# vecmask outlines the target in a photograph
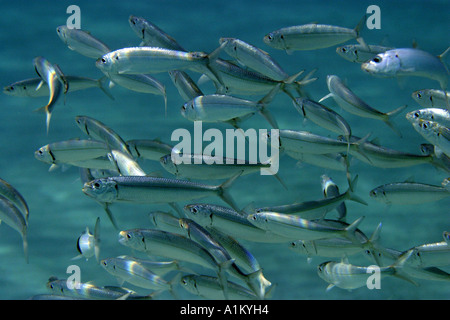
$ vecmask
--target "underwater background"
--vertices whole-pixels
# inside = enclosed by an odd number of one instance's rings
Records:
[[[426,142],[413,128],[403,115],[420,107],[410,96],[413,91],[426,88],[439,89],[437,82],[424,78],[386,79],[372,77],[361,70],[360,65],[347,61],[336,54],[335,47],[311,51],[296,51],[291,54],[268,47],[262,39],[268,32],[284,27],[314,22],[354,28],[373,3],[381,8],[381,30],[363,28],[361,35],[367,43],[396,47],[412,47],[414,41],[418,47],[435,55],[441,54],[450,45],[450,1],[276,1],[272,0],[250,1],[235,0],[219,1],[18,1],[2,2],[0,25],[0,65],[2,86],[36,76],[32,61],[37,55],[59,65],[65,74],[98,78],[104,76],[95,66],[95,61],[68,49],[56,34],[56,26],[67,24],[67,6],[75,4],[81,8],[81,28],[107,44],[112,50],[139,45],[140,40],[129,26],[128,18],[131,14],[145,18],[158,26],[188,50],[210,52],[217,48],[220,37],[236,37],[265,50],[291,75],[303,69],[307,72],[317,68],[315,75],[318,79],[304,88],[316,101],[327,94],[326,75],[337,74],[357,94],[370,105],[385,113],[406,104],[408,108],[393,121],[404,136],[399,138],[380,121],[357,117],[342,110],[330,99],[323,102],[348,120],[354,135],[362,137],[369,133],[383,146],[420,155],[419,145]],[[45,286],[49,277],[68,278],[67,267],[74,264],[80,266],[82,282],[91,282],[97,286],[117,285],[117,280],[96,263],[95,258],[71,261],[77,254],[76,241],[87,226],[92,231],[97,217],[101,218],[101,259],[133,253],[117,242],[117,234],[100,205],[82,193],[78,168],[74,167],[48,172],[49,165],[35,159],[34,152],[46,144],[78,137],[86,138],[75,123],[75,115],[86,115],[101,121],[115,131],[124,139],[159,139],[169,144],[171,133],[178,128],[193,129],[193,124],[181,116],[180,109],[183,101],[167,73],[153,75],[166,85],[168,112],[165,117],[163,96],[133,92],[117,85],[109,90],[116,100],[111,100],[101,91],[95,88],[71,93],[54,108],[48,135],[45,126],[45,114],[32,111],[47,104],[48,97],[28,98],[0,95],[0,177],[15,187],[25,197],[30,209],[28,233],[29,263],[25,262],[20,234],[4,224],[0,225],[0,299],[27,299],[37,294],[50,293]],[[369,190],[383,184],[408,180],[437,185],[449,174],[428,164],[396,169],[383,169],[352,159],[350,171],[360,177],[355,193],[367,202],[369,206],[347,201],[347,221],[351,222],[362,216],[366,216],[359,228],[369,237],[381,221],[382,226],[380,243],[386,247],[402,251],[418,245],[442,241],[442,231],[450,231],[450,199],[415,205],[385,205],[369,197]],[[257,258],[268,280],[277,285],[272,299],[450,299],[450,282],[415,279],[419,287],[395,277],[382,278],[381,289],[370,290],[364,287],[350,291],[335,288],[326,292],[327,283],[317,275],[317,265],[331,259],[315,257],[308,263],[306,257],[289,249],[287,244],[266,244],[241,241],[243,245]],[[348,186],[345,173],[301,163],[285,155],[280,160],[279,174],[288,187],[287,191],[273,177],[253,174],[240,177],[230,189],[235,202],[242,208],[253,202],[257,207],[323,198],[319,176],[327,173],[344,192]],[[295,109],[288,95],[278,94],[269,106],[281,129],[303,130],[334,137],[327,131],[304,119]],[[171,209],[166,205],[138,205],[117,203],[110,207],[121,229],[152,227],[147,214],[152,211]],[[261,116],[257,115],[242,123],[242,128],[270,128]],[[159,172],[170,178],[158,162],[140,161],[146,172]],[[361,255],[349,256],[349,262],[358,265],[373,264]],[[176,290],[182,299],[199,299],[181,288]],[[213,197],[194,201],[224,205],[220,199]],[[204,92],[213,93],[213,85],[206,83],[200,86]],[[125,283],[124,286],[145,294],[149,292]],[[204,125],[204,130],[209,127],[228,129],[227,125]],[[159,298],[172,299],[169,293],[163,293]],[[201,74],[191,73],[193,79],[197,81]],[[263,96],[246,96],[257,101]],[[221,181],[202,181],[218,185]]]

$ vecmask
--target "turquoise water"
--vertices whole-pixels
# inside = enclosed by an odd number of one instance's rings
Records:
[[[172,36],[187,50],[210,52],[217,48],[219,37],[236,37],[266,50],[289,74],[317,68],[315,76],[319,79],[307,87],[308,93],[317,100],[328,93],[325,79],[328,74],[335,74],[344,79],[350,88],[372,106],[385,113],[407,103],[409,112],[419,107],[410,96],[413,91],[425,88],[438,88],[437,82],[422,78],[409,78],[403,80],[374,78],[362,72],[359,65],[347,61],[338,56],[333,47],[314,51],[297,51],[290,55],[265,45],[261,39],[269,32],[287,26],[316,22],[354,28],[372,3],[381,8],[381,30],[363,29],[362,34],[367,43],[399,47],[411,47],[414,40],[422,50],[439,55],[449,46],[450,7],[448,1],[232,1],[136,1],[132,2],[106,1],[16,1],[3,4],[0,32],[2,46],[0,65],[2,86],[36,76],[32,63],[33,57],[42,56],[59,65],[65,74],[98,78],[102,76],[92,60],[68,49],[56,34],[55,28],[66,23],[68,5],[77,4],[81,10],[81,27],[114,49],[138,45],[140,41],[128,25],[129,14],[145,17]],[[29,249],[29,264],[25,263],[20,235],[4,224],[0,227],[0,299],[26,299],[36,294],[47,293],[46,284],[50,276],[66,278],[68,265],[77,264],[81,270],[81,280],[99,285],[117,285],[117,281],[92,259],[71,261],[76,254],[76,240],[87,225],[92,231],[97,217],[101,218],[101,258],[133,253],[117,242],[117,232],[109,222],[101,206],[82,194],[78,168],[48,172],[48,165],[34,159],[34,151],[49,143],[84,136],[74,122],[75,115],[87,115],[105,123],[125,139],[159,139],[169,143],[171,134],[177,127],[192,130],[193,125],[179,114],[183,101],[167,74],[157,74],[156,78],[166,85],[168,100],[168,115],[164,116],[164,102],[161,96],[133,92],[117,86],[110,89],[116,100],[111,100],[98,89],[90,89],[69,94],[64,105],[61,100],[54,110],[48,136],[45,127],[45,115],[32,110],[46,105],[47,97],[27,98],[0,95],[0,122],[2,154],[0,158],[1,178],[15,186],[25,198],[30,208],[28,235]],[[347,222],[365,215],[360,229],[369,236],[382,221],[381,245],[398,250],[405,250],[417,245],[441,241],[443,231],[449,230],[449,199],[424,204],[387,206],[370,198],[369,191],[382,184],[401,181],[411,178],[418,182],[439,185],[448,174],[429,165],[397,169],[377,168],[353,159],[350,170],[360,176],[356,193],[368,202],[369,206],[347,201]],[[331,259],[315,257],[309,264],[305,257],[289,250],[287,245],[243,242],[262,265],[266,279],[277,284],[273,299],[450,299],[449,282],[417,280],[419,287],[393,277],[383,278],[381,290],[370,290],[364,287],[349,292],[338,288],[326,292],[327,283],[317,275],[317,265]],[[320,176],[327,173],[344,191],[346,187],[346,174],[306,164],[285,156],[281,158],[279,175],[288,186],[288,192],[272,177],[255,174],[241,177],[231,188],[231,194],[241,208],[252,202],[259,206],[274,205],[322,198]],[[404,134],[401,139],[377,120],[359,118],[342,110],[329,99],[325,103],[338,112],[350,123],[353,134],[361,137],[369,133],[384,146],[412,153],[420,153],[419,145],[425,142],[404,117],[405,112],[395,119],[395,125]],[[318,134],[334,136],[311,122],[305,122],[286,95],[279,94],[269,106],[281,129],[308,130]],[[166,205],[114,204],[111,208],[121,229],[152,227],[146,213],[156,210],[170,210]],[[243,123],[243,129],[268,127],[266,121],[257,115]],[[158,171],[169,177],[157,162],[144,161],[140,164],[148,172]],[[368,260],[356,255],[348,260],[354,264],[369,265]],[[179,288],[180,298],[193,299],[197,297]],[[218,198],[206,198],[201,201],[224,205]],[[212,86],[207,83],[201,86],[205,92],[212,93]],[[139,292],[147,291],[125,284]],[[226,125],[216,125],[220,129],[227,129]],[[247,96],[251,99],[261,99],[257,96]],[[193,80],[201,75],[193,73]],[[164,293],[161,298],[172,298]]]

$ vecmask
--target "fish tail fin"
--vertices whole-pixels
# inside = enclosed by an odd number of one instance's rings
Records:
[[[169,291],[172,296],[176,299],[179,300],[179,298],[175,291],[174,290],[175,286],[178,285],[179,282],[182,276],[182,274],[183,273],[179,272],[169,281]]]
[[[363,216],[362,216],[356,220],[351,224],[347,227],[345,229],[345,233],[348,239],[355,243],[360,243],[356,237],[356,235],[355,233],[358,228],[359,225],[365,217]]]
[[[219,196],[220,196],[222,200],[232,207],[235,211],[239,212],[240,210],[239,209],[230,195],[228,191],[228,190],[238,177],[240,177],[244,171],[242,169],[241,171],[232,176],[232,177],[223,183],[218,187],[220,191]]]
[[[293,78],[291,77],[297,76],[293,79],[292,84],[293,83],[296,84],[296,87],[301,87],[311,83],[317,80],[318,78],[316,77],[312,78],[312,76],[317,70],[317,68],[314,68],[301,79],[302,80],[295,81],[294,82],[295,78],[299,76],[299,75],[304,72],[302,71],[288,78],[284,81],[284,83],[289,84],[292,82],[290,82],[286,80]]]
[[[387,116],[385,121],[384,122],[400,137],[402,137],[402,136],[401,132],[397,129],[391,121],[393,117],[394,117],[401,113],[407,106],[408,105],[404,105],[390,112],[386,113]]]
[[[393,276],[406,281],[415,285],[415,286],[419,286],[419,284],[410,278],[410,276],[403,271],[403,267],[406,262],[410,257],[413,254],[414,250],[409,250],[405,252],[390,266],[394,269],[394,273]]]
[[[206,62],[206,66],[209,71],[213,74],[217,81],[220,85],[219,87],[225,87],[225,85],[222,79],[218,70],[214,67],[213,63],[218,59],[220,54],[222,50],[225,46],[227,42],[223,42],[219,47],[207,55]]]
[[[361,155],[371,164],[372,164],[372,162],[368,156],[367,156],[362,148],[362,147],[366,141],[367,141],[371,134],[372,133],[368,133],[367,135],[357,141],[350,144],[350,145],[354,146],[356,150],[355,151],[359,153]]]
[[[356,175],[354,179],[350,181],[349,182],[349,187],[347,191],[346,190],[347,199],[356,202],[360,203],[367,206],[368,205],[367,202],[358,196],[354,194],[354,191],[356,187],[358,180],[358,175]]]
[[[51,112],[49,110],[49,105],[45,105],[47,106],[41,107],[39,108],[34,110],[34,112],[42,112],[46,113],[46,127],[47,133],[48,135],[50,122],[51,116]]]
[[[231,266],[234,263],[235,259],[230,259],[226,261],[220,264],[219,263],[219,267],[218,276],[220,285],[223,291],[225,300],[229,300],[228,289],[228,281],[226,272]]]
[[[363,46],[364,50],[367,50],[368,52],[369,48],[368,45],[366,43],[360,35],[362,29],[366,22],[367,18],[367,14],[365,14],[354,29],[354,30],[356,34],[356,38],[357,42],[361,44]]]
[[[276,120],[267,108],[267,105],[272,101],[275,96],[279,91],[281,87],[281,82],[274,87],[274,88],[270,90],[270,92],[259,101],[258,102],[259,112],[268,122],[273,128],[278,129],[278,125]]]
[[[250,289],[254,292],[257,297],[262,300],[266,298],[268,293],[267,288],[272,286],[272,283],[265,278],[263,274],[263,269],[259,269],[256,271],[246,275],[246,277],[245,281]]]
[[[110,79],[106,76],[103,77],[97,80],[98,86],[103,93],[108,96],[111,100],[115,100],[115,99],[112,95],[106,88],[105,83]]]

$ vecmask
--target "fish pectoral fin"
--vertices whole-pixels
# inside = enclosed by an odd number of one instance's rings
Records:
[[[42,80],[41,80],[37,86],[35,90],[36,91],[38,91],[42,86],[45,82]]]
[[[318,103],[320,103],[325,100],[332,97],[333,95],[334,94],[330,93],[326,95],[319,100]]]
[[[335,285],[333,284],[331,284],[327,286],[326,291],[327,292],[331,290],[331,289],[335,287]]]

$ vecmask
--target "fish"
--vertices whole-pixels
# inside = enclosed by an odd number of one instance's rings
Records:
[[[261,213],[268,213],[287,214],[291,214],[303,219],[312,220],[320,219],[324,218],[327,213],[335,209],[346,200],[351,200],[367,206],[367,202],[352,192],[356,187],[358,176],[356,176],[350,184],[346,192],[332,197],[315,200],[301,202],[297,202],[292,204],[256,208],[254,211],[256,214]]]
[[[367,141],[367,140],[359,145],[359,152],[351,149],[349,151],[350,155],[374,167],[387,168],[400,168],[430,163],[433,164],[435,160],[432,154],[418,154],[406,152],[379,145],[377,141]],[[351,142],[355,142],[360,141],[361,138],[353,135],[350,139]],[[338,139],[345,143],[345,137],[338,137]]]
[[[137,92],[146,93],[163,96],[164,100],[166,116],[167,114],[167,100],[166,87],[162,82],[155,78],[149,75],[145,74],[126,74],[106,73],[106,75],[110,80],[111,84],[116,84],[129,90]]]
[[[182,116],[191,121],[216,122],[227,122],[233,124],[236,119],[245,118],[254,114],[257,113],[261,114],[273,128],[277,129],[278,125],[275,119],[266,107],[272,100],[280,88],[280,84],[278,84],[265,96],[257,102],[228,95],[219,94],[215,94],[199,96],[185,103],[181,108],[181,112]]]
[[[26,219],[21,211],[14,203],[6,197],[0,194],[0,220],[10,227],[15,230],[21,235],[23,244],[23,249],[26,262],[27,263],[29,262],[28,255],[28,244],[27,235],[28,223]]]
[[[285,243],[289,241],[286,237],[263,230],[251,224],[241,212],[230,208],[211,204],[192,203],[184,206],[183,208],[185,215],[195,221],[202,226],[208,228],[213,228],[238,239],[261,243]]]
[[[379,186],[373,189],[369,193],[370,197],[374,199],[390,205],[390,204],[403,205],[409,205],[418,204],[436,201],[450,197],[450,193],[445,187],[421,183],[407,182],[400,182],[396,183],[391,183]]]
[[[367,285],[369,276],[373,273],[373,266],[366,267],[353,265],[348,262],[348,259],[342,259],[342,262],[330,261],[321,263],[317,268],[318,275],[329,284],[327,291],[331,290],[334,286],[344,289],[351,290],[359,288]],[[379,267],[379,274],[381,279],[387,276],[395,276],[410,281],[407,277],[402,276],[401,269],[407,259],[403,258],[399,258],[394,264],[384,267]]]
[[[157,211],[153,211],[148,214],[148,216],[151,222],[155,227],[157,229],[186,236],[186,232],[180,227],[180,218],[175,216],[170,212]]]
[[[146,159],[160,162],[160,158],[172,152],[173,146],[169,144],[163,142],[158,139],[152,139],[154,140],[146,139],[135,139],[131,140],[127,140],[126,143],[132,155],[136,158]]]
[[[303,240],[313,240],[327,238],[336,238],[334,237],[346,238],[352,240],[356,229],[365,216],[363,216],[354,221],[351,225],[341,222],[341,227],[331,226],[327,224],[327,219],[311,220],[303,219],[296,215],[272,212],[266,212],[262,211],[260,212],[252,213],[247,215],[247,220],[259,228],[284,236],[292,241],[300,239]]]
[[[441,90],[431,89],[423,89],[421,90],[417,90],[412,93],[412,98],[420,105],[425,108],[432,108],[436,107],[441,108],[446,108],[446,102],[450,96],[450,92]]]
[[[226,268],[227,266],[220,265],[210,253],[199,244],[192,240],[179,234],[155,229],[128,229],[119,232],[119,243],[125,246],[138,251],[144,252],[148,255],[153,256],[159,256],[171,259],[175,259],[202,266],[208,269],[216,271],[219,277],[224,273],[222,267]]]
[[[378,54],[372,59],[362,64],[360,69],[374,76],[381,77],[403,77],[414,76],[428,78],[439,82],[441,89],[445,92],[448,82],[449,72],[443,61],[450,48],[449,46],[440,56],[435,56],[429,52],[414,48],[399,48],[391,50]],[[446,104],[448,107],[448,100]]]
[[[290,90],[294,90],[302,96],[306,95],[303,89],[305,86],[317,80],[317,78],[311,77],[316,70],[315,68],[300,80],[295,80],[305,71],[303,70],[282,81],[278,81],[263,75],[258,72],[243,68],[231,62],[221,59],[217,59],[211,62],[213,67],[218,73],[222,82],[214,81],[218,94],[234,94],[257,95],[261,94],[265,95],[275,87],[280,84],[280,89],[284,92],[293,100],[295,99]],[[214,79],[214,77],[206,71],[206,79]],[[200,77],[199,84],[201,84],[204,78]]]
[[[245,282],[247,285],[258,297],[263,298],[266,292],[266,287],[272,284],[265,279],[261,277],[262,269],[256,270],[252,273],[248,274],[241,270],[240,267],[235,264],[235,261],[224,247],[214,237],[210,232],[191,219],[181,218],[180,221],[180,227],[184,229],[188,238],[202,245],[206,249],[207,249],[220,265],[226,266],[225,270],[230,274]],[[226,277],[222,275],[219,276],[224,289],[224,294],[227,300],[228,296],[226,285]]]
[[[0,195],[1,195],[9,200],[16,208],[20,210],[26,222],[28,222],[29,212],[29,207],[27,203],[27,202],[21,193],[13,186],[8,182],[0,178]]]
[[[424,138],[429,142],[440,149],[448,157],[450,157],[450,128],[440,124],[439,122],[433,121],[422,120],[420,119],[416,120],[411,118],[408,118],[412,125],[415,130]]]
[[[226,299],[219,279],[215,277],[204,275],[184,275],[180,281],[182,288],[195,295],[205,299],[218,300]],[[227,281],[228,293],[228,300],[258,300],[259,298],[250,290],[240,285],[230,281]],[[263,297],[266,298],[271,295]]]
[[[279,132],[280,146],[280,150],[287,152],[293,151],[291,152],[314,154],[348,153],[352,151],[356,153],[362,153],[361,149],[361,145],[366,141],[370,134],[363,138],[356,141],[351,141],[350,143],[319,135],[306,131],[297,131],[284,129],[280,129]],[[272,137],[268,136],[268,140]]]
[[[134,159],[127,154],[117,150],[111,150],[108,154],[109,159],[116,167],[120,175],[127,176],[144,176],[148,175],[145,172]]]
[[[36,150],[34,154],[36,159],[45,163],[52,164],[69,163],[73,163],[78,161],[89,160],[104,156],[108,153],[108,147],[104,142],[95,140],[71,139],[70,140],[60,141],[48,144]]]
[[[213,75],[213,79],[219,83],[223,83],[214,68],[211,62],[216,59],[218,53],[213,52],[209,55],[203,52],[189,52],[173,50],[156,47],[128,47],[112,51],[104,55],[96,61],[96,65],[103,73],[132,74],[149,74],[165,72],[172,70],[188,69],[202,73],[208,72]]]
[[[319,100],[319,103],[328,98],[332,97],[338,105],[348,112],[361,117],[374,119],[382,121],[399,136],[402,136],[401,132],[396,128],[392,122],[392,118],[396,116],[408,106],[404,105],[394,110],[387,113],[382,112],[375,109],[370,106],[349,89],[337,75],[327,75],[327,85],[330,93]]]
[[[88,227],[86,227],[86,230],[81,234],[77,240],[77,249],[80,254],[75,257],[71,259],[73,260],[79,259],[85,257],[86,261],[93,256],[95,256],[97,262],[100,262],[99,258],[100,250],[100,218],[97,218],[96,223],[94,229],[94,234],[91,234]]]
[[[321,184],[325,199],[326,198],[335,197],[339,195],[340,194],[339,189],[339,188],[336,184],[330,177],[325,174],[324,173],[321,177]],[[338,213],[338,220],[345,221],[347,212],[347,210],[345,202],[343,202],[337,206],[336,209]]]
[[[445,127],[450,128],[450,113],[448,110],[439,108],[426,108],[424,109],[420,109],[409,112],[406,115],[406,119],[411,123],[414,121],[422,120],[427,121],[434,121],[440,124]]]
[[[242,176],[258,172],[263,168],[270,170],[272,158],[265,162],[260,162],[254,163],[251,161],[242,161],[238,159],[215,156],[211,156],[199,154],[184,154],[180,157],[188,162],[180,162],[179,164],[177,159],[173,159],[172,154],[168,154],[160,158],[160,163],[164,169],[179,178],[204,180],[219,179],[228,179],[237,173],[242,171]],[[286,188],[287,188],[276,173],[275,178]]]
[[[356,63],[363,63],[371,59],[378,54],[395,48],[376,45],[369,45],[365,46],[360,44],[353,44],[341,46],[336,48],[336,53],[340,56],[348,61]]]
[[[145,176],[123,176],[103,178],[93,180],[84,184],[82,191],[87,195],[101,202],[110,203],[117,202],[140,203],[171,203],[181,201],[191,200],[215,195],[218,196],[231,207],[236,208],[235,203],[228,193],[228,189],[241,174],[243,172],[238,173],[220,185],[214,186],[202,184],[185,180],[173,179]]]
[[[61,95],[63,85],[65,89],[64,94],[68,92],[69,85],[64,75],[60,69],[57,65],[52,65],[46,58],[39,56],[33,59],[33,64],[37,73],[42,80],[36,89],[37,91],[43,83],[47,83],[49,90],[49,100],[46,106],[39,108],[34,111],[38,112],[42,112],[42,111],[46,113],[46,122],[47,134],[48,134],[51,116],[54,108]]]
[[[111,51],[109,47],[101,41],[94,37],[89,33],[80,29],[73,28],[69,28],[65,25],[61,25],[56,28],[56,32],[59,37],[68,47],[70,49],[90,58],[97,59]]]
[[[156,25],[145,19],[134,15],[129,15],[129,22],[130,26],[141,39],[142,41],[141,46],[155,47],[159,47],[173,50],[182,51],[187,51],[177,43],[175,39],[166,33]]]
[[[115,257],[117,258],[108,258],[101,260],[100,265],[109,273],[117,278],[122,282],[127,282],[141,288],[149,289],[158,291],[158,293],[165,291],[169,291],[174,297],[177,297],[173,289],[175,284],[178,284],[181,274],[177,273],[177,275],[169,282],[165,280],[148,269],[142,264],[134,260],[129,260],[125,258]]]
[[[360,35],[360,31],[364,25],[366,16],[364,16],[355,28],[351,29],[338,26],[313,23],[282,28],[271,32],[265,35],[263,39],[264,43],[273,48],[283,50],[290,54],[294,51],[299,50],[313,50],[327,48],[343,43],[352,39],[356,39],[361,44],[367,47]]]
[[[85,133],[89,136],[96,140],[103,141],[108,145],[110,149],[117,150],[121,151],[131,156],[132,156],[128,146],[124,140],[113,130],[100,121],[88,116],[84,116],[80,115],[75,117],[75,121],[78,127]]]
[[[377,251],[380,229],[381,231],[381,222],[372,235],[370,239],[361,231],[357,231],[355,235],[358,241],[357,242],[342,238],[329,238],[305,241],[307,240],[298,240],[288,243],[288,247],[293,251],[299,254],[306,255],[308,263],[311,263],[312,257],[319,256],[317,257],[338,258],[348,257],[363,252],[372,252]]]
[[[294,106],[297,110],[302,115],[316,124],[322,127],[335,133],[344,135],[348,139],[352,134],[350,126],[346,120],[340,115],[334,111],[327,107],[321,104],[309,99],[303,98],[295,98]]]
[[[294,159],[298,160],[297,165],[300,166],[303,162],[311,165],[332,170],[347,172],[348,170],[348,160],[346,155],[342,153],[316,154],[304,153],[298,152],[291,150],[285,149],[284,152],[290,157]]]
[[[177,89],[180,95],[185,102],[192,100],[199,96],[203,96],[204,94],[202,91],[194,81],[185,71],[179,70],[170,70],[168,73],[173,83]]]
[[[240,39],[223,37],[219,39],[219,43],[221,46],[221,50],[223,50],[231,57],[238,61],[242,65],[247,67],[267,77],[280,81],[286,80],[289,76],[273,58],[266,52]]]
[[[38,77],[39,78],[32,78],[19,81],[13,83],[9,85],[4,87],[3,92],[8,95],[12,96],[21,97],[37,97],[48,96],[50,92],[49,85],[48,87],[47,83],[41,84],[42,79]],[[65,75],[65,79],[68,83],[68,93],[98,87],[104,93],[112,100],[114,100],[114,97],[107,90],[104,85],[106,77],[102,77],[98,79],[94,79],[86,77],[74,76],[69,75]]]
[[[450,246],[444,237],[444,241],[437,242],[433,243],[429,243],[417,246],[404,251],[400,256],[407,256],[409,257],[406,261],[405,265],[410,266],[421,268],[434,267],[445,267],[450,265]]]
[[[107,287],[99,287],[89,283],[77,283],[68,279],[59,279],[55,277],[50,277],[47,283],[47,288],[55,294],[80,298],[99,300],[117,300],[152,299],[152,295],[146,296],[142,296],[131,290],[126,288],[109,286]]]

